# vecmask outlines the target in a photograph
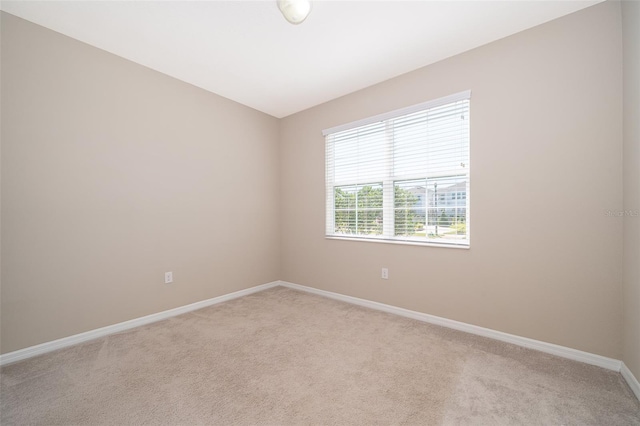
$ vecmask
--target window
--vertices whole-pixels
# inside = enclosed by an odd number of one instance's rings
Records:
[[[469,246],[470,154],[469,117],[471,92],[467,91],[411,107],[323,131],[326,138],[326,236],[333,238],[351,238],[433,244],[463,247]]]

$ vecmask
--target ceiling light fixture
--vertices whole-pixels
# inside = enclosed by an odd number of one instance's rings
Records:
[[[311,10],[311,0],[278,0],[277,3],[280,10],[283,15],[287,21],[291,23],[296,25],[302,23],[306,19],[309,14]]]

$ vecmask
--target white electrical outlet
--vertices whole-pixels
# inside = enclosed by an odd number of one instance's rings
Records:
[[[383,279],[388,279],[389,277],[389,273],[388,268],[382,268],[381,277]]]
[[[173,281],[173,276],[172,272],[165,272],[165,284],[172,283]]]

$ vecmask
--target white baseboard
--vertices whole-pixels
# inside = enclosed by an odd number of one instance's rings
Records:
[[[185,313],[224,302],[278,286],[280,282],[273,282],[245,289],[213,298],[157,313],[112,325],[74,335],[0,355],[0,365],[4,365],[77,344],[126,330],[162,320]]]
[[[623,362],[621,366],[621,374],[625,379],[631,389],[640,401],[640,383],[638,380],[624,362]]]
[[[440,317],[363,299],[283,281],[275,281],[217,297],[150,315],[48,342],[0,355],[0,365],[4,365],[77,344],[165,319],[278,286],[278,285],[369,308],[481,336],[509,343],[615,371],[620,372],[636,396],[640,399],[640,383],[624,363],[618,360],[553,344],[506,333]]]
[[[566,347],[506,333],[469,324],[419,312],[358,298],[282,281],[280,281],[280,285],[291,288],[353,304],[362,306],[410,318],[420,321],[445,327],[509,343],[585,363],[620,372],[622,361]]]

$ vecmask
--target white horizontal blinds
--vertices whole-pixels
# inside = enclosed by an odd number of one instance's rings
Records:
[[[335,185],[354,184],[383,179],[381,172],[385,158],[385,147],[386,143],[384,123],[377,123],[330,136],[334,145],[335,165]]]
[[[327,235],[340,235],[461,245],[468,245],[469,181],[469,91],[439,100],[406,109],[404,114],[394,113],[385,114],[385,120],[374,122],[363,120],[364,124],[356,127],[340,126],[334,133],[327,133]]]
[[[384,164],[387,158],[386,149],[387,142],[384,123],[376,123],[328,136],[327,150],[331,150],[333,165],[327,165],[328,171],[327,176],[332,175],[333,180],[326,190],[331,190],[331,194],[327,194],[327,199],[332,196],[333,208],[327,231],[330,234],[336,233],[345,235],[378,236],[382,235],[383,227],[383,192],[382,183],[385,178],[384,172],[386,168]]]
[[[399,179],[464,173],[468,165],[469,155],[468,120],[469,100],[464,100],[393,120],[394,138],[394,178]]]
[[[413,240],[422,240],[447,244],[468,244],[468,235],[466,231],[467,215],[467,188],[469,164],[469,100],[465,99],[407,115],[393,120],[394,136],[393,178],[395,195],[394,212],[394,238]]]

